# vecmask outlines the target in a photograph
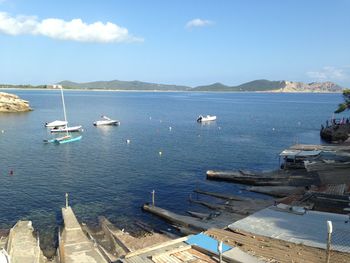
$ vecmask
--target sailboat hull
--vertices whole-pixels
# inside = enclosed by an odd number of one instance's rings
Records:
[[[81,130],[82,126],[75,126],[73,127],[67,127],[52,129],[49,131],[52,133],[67,132],[79,132]]]
[[[73,142],[81,140],[82,136],[76,136],[78,137],[73,137],[61,140],[54,140],[55,143],[62,144]]]

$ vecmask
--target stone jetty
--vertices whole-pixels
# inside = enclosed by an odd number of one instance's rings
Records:
[[[34,236],[34,229],[31,221],[18,221],[14,227],[10,231],[6,246],[5,247],[6,250],[11,259],[11,263],[22,263],[27,262],[40,263],[44,263],[48,262],[46,258],[43,254],[40,248],[39,238]]]
[[[25,112],[30,111],[32,110],[30,106],[28,101],[21,99],[16,95],[2,92],[0,92],[0,112],[4,112],[8,113],[15,112]]]
[[[60,234],[59,243],[59,257],[61,262],[70,263],[86,262],[97,263],[105,263],[109,262],[105,257],[94,242],[87,237],[83,231],[71,207],[67,205],[67,207],[62,208],[62,214],[64,222],[64,228],[62,234]]]

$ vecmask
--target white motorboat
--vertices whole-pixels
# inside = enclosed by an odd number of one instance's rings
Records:
[[[45,123],[45,127],[52,128],[65,126],[69,123],[66,121],[56,120],[54,121],[49,123]]]
[[[199,115],[197,119],[197,122],[204,122],[211,121],[215,121],[217,117],[215,116],[208,115],[206,116]]]
[[[68,132],[80,132],[82,128],[81,124],[80,126],[74,126],[70,127],[66,126],[60,127],[56,127],[50,130],[51,133]]]
[[[117,120],[113,120],[106,116],[101,116],[101,120],[96,121],[92,124],[95,126],[110,125],[119,125],[120,123],[121,122]]]

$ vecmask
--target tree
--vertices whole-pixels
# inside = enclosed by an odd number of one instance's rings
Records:
[[[342,91],[344,92],[343,93],[344,103],[342,103],[338,105],[338,109],[334,112],[336,113],[340,113],[346,110],[350,109],[350,89],[346,89]]]

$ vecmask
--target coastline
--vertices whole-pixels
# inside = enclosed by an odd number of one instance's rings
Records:
[[[155,93],[165,93],[163,92],[172,93],[264,93],[297,94],[343,94],[340,92],[332,92],[310,91],[296,91],[286,92],[273,90],[259,91],[203,91],[181,90],[134,90],[112,89],[86,89],[72,88],[68,88],[67,91],[80,91],[113,92],[128,92]],[[49,90],[56,90],[58,89],[50,88],[0,88],[0,92],[2,90],[29,90],[33,91],[38,90],[42,91]]]

